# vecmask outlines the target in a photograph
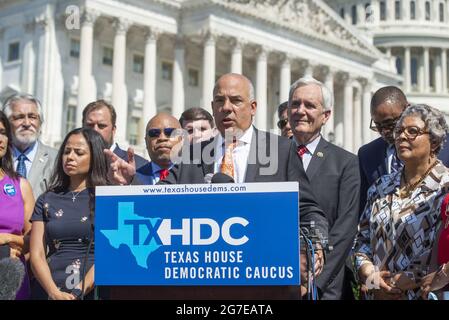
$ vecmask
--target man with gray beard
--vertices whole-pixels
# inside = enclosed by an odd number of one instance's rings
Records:
[[[38,140],[41,132],[41,126],[44,120],[42,107],[38,99],[31,95],[18,93],[6,99],[2,109],[10,121],[12,134],[13,157],[15,169],[18,173],[29,181],[32,187],[35,199],[44,192],[46,191],[55,162],[57,154],[57,150],[45,145]]]

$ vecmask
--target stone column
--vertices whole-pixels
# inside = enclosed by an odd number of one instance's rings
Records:
[[[113,54],[112,94],[112,104],[116,110],[117,114],[117,126],[115,140],[120,144],[128,144],[126,135],[127,131],[128,115],[128,102],[126,82],[125,76],[126,70],[126,38],[127,32],[130,26],[130,22],[123,19],[116,19],[113,26],[115,30]]]
[[[242,40],[238,39],[234,39],[234,46],[232,50],[231,59],[231,72],[234,73],[242,74],[242,69],[243,57],[242,52],[243,48],[243,44]]]
[[[443,81],[442,68],[441,53],[440,55],[436,54],[434,57],[434,65],[435,71],[434,76],[435,74],[435,79],[434,84],[435,88],[434,88],[436,93],[442,93],[442,87],[443,89],[442,83]]]
[[[325,67],[325,78],[324,83],[326,87],[330,90],[334,98],[334,104],[332,107],[330,116],[327,122],[324,126],[323,130],[323,134],[326,139],[328,139],[329,132],[330,133],[335,133],[334,125],[335,121],[335,106],[336,104],[334,92],[334,75],[335,71],[329,67]]]
[[[405,92],[410,92],[411,90],[411,51],[410,47],[405,47],[404,50],[404,67],[403,71],[404,75],[404,86]]]
[[[257,62],[257,67],[256,74],[257,72],[256,87],[256,98],[257,104],[256,123],[256,127],[261,130],[266,130],[267,126],[267,52],[265,48],[262,47],[258,49]]]
[[[344,110],[343,115],[343,125],[344,135],[343,139],[344,143],[344,148],[351,152],[353,151],[354,139],[353,123],[354,111],[353,102],[354,104],[353,97],[353,91],[352,80],[347,73],[341,74],[341,80],[344,84],[344,93],[343,106]]]
[[[203,74],[202,93],[202,107],[211,112],[211,102],[213,99],[213,88],[215,83],[216,63],[216,36],[210,32],[208,32],[205,37],[204,41],[203,58],[203,66],[202,70]]]
[[[423,93],[425,90],[425,81],[424,62],[424,56],[423,54],[419,57],[418,62],[419,62],[418,73],[419,92]]]
[[[390,22],[394,21],[395,17],[395,1],[389,0],[390,1],[385,1],[386,5],[386,19],[389,23]]]
[[[82,17],[80,45],[79,66],[78,96],[78,102],[76,120],[77,126],[80,126],[82,121],[82,112],[85,106],[96,99],[96,84],[92,72],[93,39],[94,24],[99,15],[97,12],[89,10],[84,12]]]
[[[177,118],[180,117],[185,108],[185,86],[184,82],[185,68],[185,49],[184,38],[181,36],[177,36],[175,41],[175,50],[174,55],[175,57],[173,65],[173,75],[172,98],[172,115]]]
[[[156,56],[157,48],[157,40],[160,33],[156,30],[148,28],[145,34],[145,47],[144,70],[144,79],[143,88],[144,92],[143,103],[143,115],[142,124],[144,128],[149,120],[156,115],[157,111],[156,94],[156,88],[157,54]],[[145,148],[145,134],[141,134],[140,144]]]
[[[353,135],[354,137],[352,149],[355,153],[362,144],[362,90],[361,86],[357,86],[355,90],[353,112]]]
[[[21,91],[26,93],[33,94],[34,92],[34,80],[35,72],[36,56],[34,48],[34,32],[35,26],[34,19],[28,19],[25,25],[25,31],[26,29],[25,37],[25,41],[23,52],[23,61],[22,76]]]
[[[2,52],[0,52],[0,88],[3,88],[3,64],[5,60],[5,57],[3,57],[4,53]],[[0,47],[4,47],[3,39],[4,29],[5,31],[4,27],[1,27],[0,25]]]
[[[402,14],[402,20],[405,21],[409,21],[410,19],[410,0],[402,0],[401,6]]]
[[[362,91],[362,144],[365,144],[371,141],[371,131],[369,127],[370,126],[371,116],[370,110],[372,83],[366,79],[361,79]]]
[[[441,51],[441,56],[442,74],[442,91],[443,93],[447,93],[448,91],[448,83],[447,56],[447,50],[446,48],[442,48]]]
[[[430,76],[430,64],[429,49],[430,48],[426,47],[422,50],[424,50],[423,54],[424,74],[424,92],[429,92],[430,90],[430,80],[429,82]]]
[[[289,92],[291,83],[291,67],[290,58],[285,54],[283,54],[280,70],[280,75],[279,104],[280,104],[288,100],[289,96]]]
[[[380,18],[380,7],[379,0],[372,0],[370,5],[371,7],[371,11],[370,22],[372,22],[374,24],[379,24]]]

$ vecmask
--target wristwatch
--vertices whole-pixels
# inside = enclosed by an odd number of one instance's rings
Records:
[[[73,288],[75,289],[72,289],[71,293],[78,301],[81,297],[82,295],[82,290],[78,288]]]

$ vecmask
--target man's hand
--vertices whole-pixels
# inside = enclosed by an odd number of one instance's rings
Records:
[[[133,178],[136,173],[136,166],[134,156],[134,151],[132,148],[128,148],[127,152],[128,154],[128,161],[125,161],[112,152],[110,149],[104,149],[104,152],[107,157],[109,161],[110,165],[108,172],[108,176],[111,182],[121,185],[126,185],[130,184]]]
[[[403,297],[402,291],[399,288],[395,287],[395,282],[390,280],[394,276],[388,271],[378,271],[378,269],[374,267],[372,263],[362,265],[359,271],[359,275],[362,286],[365,286],[367,290],[372,292],[376,300],[397,300]]]

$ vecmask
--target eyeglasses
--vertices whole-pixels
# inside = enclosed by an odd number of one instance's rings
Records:
[[[402,135],[400,134],[405,133],[406,138],[411,140],[415,140],[418,136],[425,134],[429,134],[429,131],[425,131],[425,130],[415,126],[407,126],[409,127],[402,128],[398,128],[394,130],[393,135],[394,139],[397,139]]]
[[[162,129],[156,128],[152,128],[148,130],[147,135],[152,138],[159,137],[163,131],[165,136],[167,137],[171,137],[172,134],[175,130],[175,134],[177,133],[176,128],[166,128]]]
[[[386,122],[380,123],[375,122],[371,119],[370,125],[370,129],[377,132],[381,132],[384,130],[394,130],[394,126],[395,127],[397,122],[399,119],[399,117],[392,119],[384,121]]]
[[[288,119],[282,119],[278,121],[277,124],[277,125],[279,129],[283,129],[287,124],[288,123]]]

